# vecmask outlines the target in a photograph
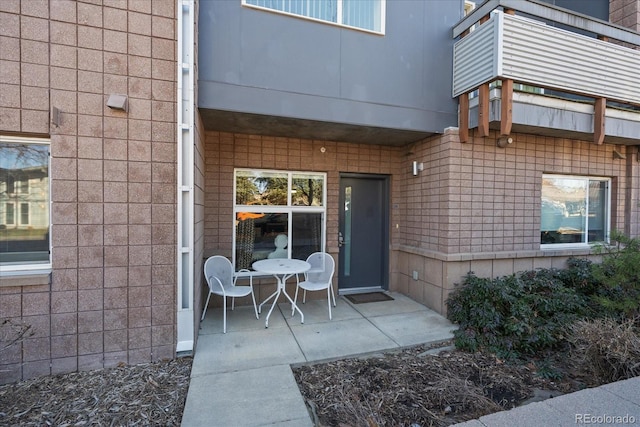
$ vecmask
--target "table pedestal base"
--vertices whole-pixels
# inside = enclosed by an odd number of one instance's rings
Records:
[[[261,314],[262,306],[273,298],[274,300],[268,313],[266,319],[265,324],[265,328],[269,328],[268,327],[269,318],[274,308],[277,303],[280,294],[284,294],[291,304],[292,304],[293,310],[297,310],[301,316],[301,323],[304,323],[304,315],[300,309],[297,306],[291,297],[287,293],[285,288],[286,280],[293,276],[293,274],[283,276],[282,279],[277,275],[274,274],[278,282],[276,291],[266,299],[259,305],[258,312]],[[295,311],[293,311],[293,315],[295,315]]]

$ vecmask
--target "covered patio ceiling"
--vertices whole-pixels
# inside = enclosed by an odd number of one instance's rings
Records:
[[[206,130],[211,131],[264,135],[271,136],[346,142],[396,146],[403,146],[423,139],[433,135],[433,133],[363,126],[281,117],[200,108],[199,111]]]

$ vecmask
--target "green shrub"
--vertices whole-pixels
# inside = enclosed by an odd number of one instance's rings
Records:
[[[590,259],[573,257],[568,259],[567,264],[567,268],[559,271],[559,277],[565,286],[574,290],[585,298],[588,317],[594,318],[607,316],[611,316],[611,310],[606,309],[600,302],[599,298],[607,294],[606,289],[594,274],[594,264]]]
[[[540,269],[492,279],[480,278],[471,273],[466,276],[461,286],[454,291],[447,300],[448,316],[451,321],[459,325],[459,329],[453,334],[457,348],[470,351],[485,349],[492,352],[505,359],[512,359],[534,354],[542,350],[552,348],[564,339],[567,326],[584,315],[586,308],[585,299],[574,290],[564,285],[560,279],[558,270],[548,269]]]
[[[601,288],[601,284],[595,277],[593,273],[593,263],[590,259],[584,258],[571,257],[567,261],[567,268],[559,271],[559,277],[565,286],[574,289],[579,293],[586,296],[591,296],[597,294]]]
[[[617,231],[612,231],[609,244],[599,244],[594,247],[595,252],[602,255],[602,263],[594,264],[592,269],[594,277],[603,284],[601,294],[596,296],[596,300],[607,310],[611,312],[616,318],[632,318],[640,315],[640,238],[631,238]]]

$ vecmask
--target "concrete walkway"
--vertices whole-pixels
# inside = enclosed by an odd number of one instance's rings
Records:
[[[458,427],[548,427],[557,426],[564,427],[585,425],[594,426],[640,426],[640,376],[630,379],[553,398],[485,416],[478,419],[454,425]]]
[[[333,320],[329,321],[325,300],[310,301],[301,306],[306,322],[301,325],[299,314],[291,319],[289,303],[281,303],[271,316],[268,330],[264,326],[266,311],[256,321],[252,307],[239,307],[227,314],[227,334],[222,334],[222,314],[220,309],[210,309],[202,325],[192,367],[191,380],[182,421],[184,427],[205,426],[244,427],[256,426],[305,427],[313,424],[290,368],[294,364],[335,359],[450,339],[455,328],[448,320],[402,294],[390,293],[395,300],[353,305],[342,297],[337,298],[337,307],[333,309]],[[456,425],[465,427],[560,426],[574,426],[583,424],[603,426],[640,425],[640,377],[554,398],[486,416]]]
[[[450,322],[433,311],[401,294],[391,293],[395,300],[353,305],[343,297],[336,298],[337,307],[332,307],[333,320],[329,321],[326,300],[309,301],[301,306],[306,322],[301,325],[299,313],[291,319],[291,304],[281,302],[270,317],[268,330],[264,325],[267,308],[256,321],[252,307],[237,307],[235,311],[227,313],[227,334],[222,334],[222,312],[210,308],[202,325],[193,362],[190,385],[182,421],[183,427],[204,426],[282,426],[301,427],[313,424],[290,368],[291,364],[334,359],[450,339],[455,328]]]

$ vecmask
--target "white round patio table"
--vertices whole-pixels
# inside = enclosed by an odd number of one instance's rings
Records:
[[[285,287],[286,280],[295,275],[301,273],[308,271],[311,267],[309,263],[305,261],[296,259],[266,259],[254,262],[252,266],[254,270],[263,273],[272,274],[277,280],[277,290],[270,296],[260,304],[258,312],[261,313],[262,306],[273,298],[273,302],[266,318],[265,327],[268,328],[269,318],[274,308],[281,293],[285,295],[292,305],[293,309],[298,311],[301,316],[301,323],[304,323],[304,315],[292,299],[287,293]]]

